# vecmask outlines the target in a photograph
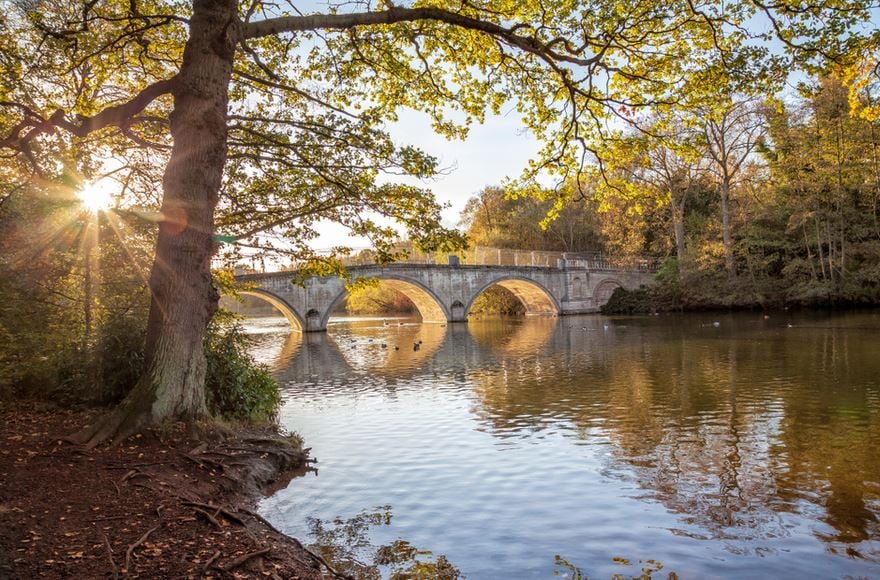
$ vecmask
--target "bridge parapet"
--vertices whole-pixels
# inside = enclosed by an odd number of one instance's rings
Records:
[[[488,266],[529,267],[571,269],[582,269],[600,272],[607,272],[636,270],[646,272],[656,272],[660,261],[656,258],[642,257],[609,257],[600,252],[569,252],[504,249],[478,246],[452,254],[443,252],[426,253],[414,248],[399,248],[395,250],[396,258],[392,264],[450,266]],[[340,262],[347,267],[377,265],[375,252],[369,249],[363,249],[341,258]],[[294,263],[277,271],[296,271],[296,263]]]
[[[637,269],[647,271],[656,271],[658,263],[655,258],[636,257],[614,258],[606,256],[601,252],[565,252],[495,248],[479,246],[453,254],[445,253],[425,253],[413,248],[403,248],[398,250],[398,257],[394,263],[448,265],[451,256],[456,256],[460,265],[491,266],[535,267],[558,268],[562,267],[588,269],[598,271],[613,271]],[[343,259],[343,263],[347,266],[375,264],[374,255],[370,250],[365,250]]]

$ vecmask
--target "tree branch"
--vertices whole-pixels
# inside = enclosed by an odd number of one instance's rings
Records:
[[[273,18],[247,24],[244,28],[243,37],[247,39],[256,38],[287,32],[310,31],[322,29],[345,30],[363,26],[432,20],[486,33],[503,39],[511,45],[538,56],[546,60],[588,66],[596,62],[596,58],[583,58],[554,51],[550,45],[532,37],[517,34],[518,27],[506,28],[497,24],[470,17],[465,15],[434,7],[414,8],[391,7],[387,10],[371,12],[346,14],[319,14],[304,16],[289,16]]]
[[[76,115],[74,121],[68,120],[63,109],[57,109],[47,120],[30,111],[24,121],[16,126],[6,137],[0,139],[0,148],[14,149],[28,154],[30,150],[30,142],[39,135],[50,133],[59,128],[79,137],[84,137],[93,132],[112,126],[126,128],[135,116],[142,112],[147,106],[160,96],[171,93],[176,85],[176,77],[150,84],[128,102],[108,107],[91,117]],[[21,105],[5,102],[0,104],[25,109]]]

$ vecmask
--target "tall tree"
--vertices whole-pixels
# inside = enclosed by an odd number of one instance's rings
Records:
[[[706,115],[705,132],[706,151],[713,162],[711,166],[716,178],[721,208],[722,237],[725,259],[725,266],[729,277],[733,278],[737,274],[733,246],[731,223],[731,192],[738,183],[753,152],[766,132],[765,120],[758,103],[753,98],[732,103],[729,107],[715,114],[710,113]]]
[[[855,115],[847,99],[847,89],[838,77],[828,76],[813,84],[802,87],[805,99],[797,106],[790,106],[770,115],[768,163],[775,186],[775,202],[789,214],[788,231],[796,235],[796,248],[809,276],[809,281],[796,280],[796,286],[818,296],[860,299],[860,295],[876,285],[872,280],[878,271],[878,245],[880,241],[880,218],[878,214],[878,193],[877,152],[880,145],[880,122]]]
[[[418,2],[405,6],[365,2],[330,4],[326,13],[302,14],[292,2],[287,9],[257,0],[89,0],[17,0],[0,17],[0,144],[10,171],[52,181],[68,161],[95,168],[98,157],[147,147],[166,159],[154,266],[148,282],[152,296],[144,376],[116,412],[80,437],[86,444],[123,437],[145,423],[205,415],[203,335],[218,301],[209,272],[219,224],[225,240],[264,246],[262,231],[295,235],[301,241],[314,234],[314,221],[325,216],[347,223],[355,232],[375,235],[383,252],[393,232],[364,217],[366,210],[398,216],[413,238],[432,248],[443,245],[450,235],[439,227],[439,208],[421,190],[376,179],[381,172],[426,177],[436,172],[436,160],[414,148],[394,145],[383,127],[405,106],[430,114],[437,132],[460,137],[471,123],[513,101],[533,134],[545,144],[527,175],[548,172],[564,178],[584,174],[586,162],[603,163],[602,149],[619,121],[635,123],[629,112],[642,108],[708,101],[715,86],[769,80],[783,63],[760,44],[770,36],[749,34],[747,24],[759,13],[772,20],[775,34],[805,54],[834,50],[848,27],[871,16],[865,3],[853,0],[822,0],[806,11],[782,1],[771,6],[749,1],[591,2]]]
[[[684,263],[686,253],[685,234],[685,223],[687,207],[697,190],[703,187],[708,169],[707,159],[708,155],[705,140],[701,139],[698,131],[684,123],[681,118],[674,117],[667,119],[660,118],[651,126],[651,138],[639,137],[630,145],[636,156],[630,167],[622,167],[621,175],[629,182],[641,190],[644,197],[651,198],[668,206],[676,254],[680,264]]]
[[[850,106],[853,111],[866,120],[873,121],[880,119],[880,30],[875,28],[873,34],[865,36],[851,48],[849,61],[842,68],[841,80],[848,89]]]

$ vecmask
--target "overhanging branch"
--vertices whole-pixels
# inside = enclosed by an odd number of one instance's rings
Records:
[[[19,104],[11,102],[0,102],[0,106],[7,106],[25,110],[25,119],[13,128],[8,135],[0,139],[0,148],[13,149],[28,154],[30,150],[30,144],[38,135],[51,133],[56,129],[61,129],[79,137],[84,137],[96,131],[110,127],[127,128],[138,114],[157,98],[173,91],[176,77],[150,84],[128,102],[108,107],[93,116],[76,115],[74,120],[68,119],[63,109],[59,109],[47,118],[43,118],[36,113]]]
[[[326,29],[343,30],[364,26],[401,23],[427,20],[441,22],[467,29],[483,32],[500,38],[509,44],[547,60],[589,66],[597,61],[595,57],[584,58],[571,54],[564,54],[553,50],[551,44],[543,42],[534,37],[517,34],[518,27],[507,28],[497,24],[446,10],[432,7],[414,8],[393,7],[388,10],[348,14],[319,14],[304,16],[290,16],[274,18],[248,23],[244,28],[243,35],[245,39],[258,38],[288,32],[300,32]]]

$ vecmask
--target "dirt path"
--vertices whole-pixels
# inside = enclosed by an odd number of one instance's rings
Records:
[[[296,540],[278,533],[251,509],[259,495],[285,483],[308,467],[305,453],[293,451],[271,432],[245,431],[208,444],[191,440],[178,428],[164,434],[148,433],[117,446],[86,451],[61,441],[93,418],[89,412],[2,406],[0,410],[0,578],[101,578],[124,577],[161,578],[330,578],[338,576]]]

